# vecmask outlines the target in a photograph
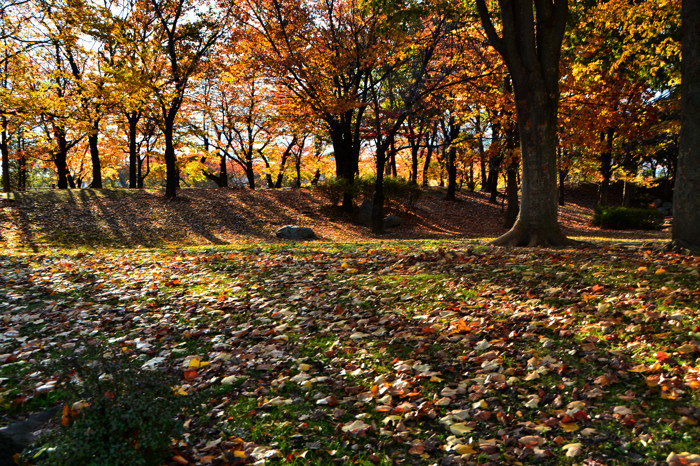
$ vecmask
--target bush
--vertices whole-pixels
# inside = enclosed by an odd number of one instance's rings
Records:
[[[602,228],[617,229],[621,230],[626,229],[639,229],[650,230],[662,228],[665,216],[655,209],[615,207],[609,206],[597,206],[592,220],[593,224]]]
[[[422,192],[419,186],[411,183],[402,178],[387,177],[383,179],[384,191],[385,200],[404,203],[409,210],[413,209]],[[354,192],[362,198],[371,201],[375,190],[376,178],[374,175],[365,175],[356,179]]]
[[[172,455],[170,451],[171,440],[180,436],[183,431],[183,424],[177,417],[187,405],[191,403],[190,397],[176,395],[173,390],[175,380],[158,371],[143,370],[133,365],[126,356],[102,356],[97,349],[89,349],[80,360],[76,357],[64,362],[71,370],[65,372],[64,388],[70,397],[65,402],[61,425],[37,440],[34,451],[24,453],[30,460],[38,464],[63,465],[71,464],[92,465],[142,465],[161,464]]]
[[[343,198],[345,192],[348,190],[349,184],[347,180],[343,178],[334,178],[332,179],[326,179],[320,182],[316,185],[316,189],[325,197],[329,200],[332,206],[337,206]]]
[[[418,185],[410,183],[402,178],[388,177],[384,179],[384,194],[387,201],[403,202],[409,210],[413,209],[422,192]],[[331,179],[320,182],[317,188],[322,195],[328,199],[334,207],[342,200],[344,194],[348,188],[348,182],[344,179]],[[376,177],[373,175],[364,175],[355,178],[354,182],[350,189],[351,193],[363,200],[372,200],[375,189]]]

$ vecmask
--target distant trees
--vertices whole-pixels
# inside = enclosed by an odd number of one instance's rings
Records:
[[[463,186],[488,192],[492,203],[507,194],[510,231],[495,243],[507,245],[569,245],[557,223],[557,204],[564,179],[573,175],[600,182],[600,203],[607,202],[607,190],[615,179],[633,180],[642,170],[675,172],[678,148],[679,0],[634,2],[630,0],[589,0],[583,1],[481,0],[453,5],[442,2],[359,2],[355,0],[256,0],[212,2],[185,0],[125,0],[117,6],[88,1],[13,0],[0,5],[0,144],[3,190],[21,186],[27,178],[58,187],[163,186],[167,197],[175,197],[181,179],[189,185],[297,186],[328,177],[342,178],[348,187],[361,170],[376,173],[373,230],[381,232],[384,203],[382,189],[384,176],[404,176],[414,183],[445,185],[448,200]],[[686,196],[688,157],[678,167],[678,213],[691,200]],[[352,189],[347,189],[342,202],[346,212],[353,208]]]

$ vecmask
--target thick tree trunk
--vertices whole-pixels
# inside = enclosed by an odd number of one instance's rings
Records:
[[[344,194],[342,204],[342,210],[346,212],[351,213],[353,209],[353,200],[352,185],[359,168],[360,140],[360,125],[364,111],[364,107],[359,109],[346,112],[339,116],[330,116],[325,120],[328,125],[330,139],[333,146],[336,166],[336,178],[343,179],[348,183],[348,188]]]
[[[682,0],[682,54],[681,127],[679,156],[673,200],[673,212],[672,239],[675,244],[690,249],[696,254],[700,254],[700,3],[696,0]]]
[[[557,199],[556,133],[559,90],[559,61],[568,12],[568,0],[539,1],[525,0],[500,0],[502,25],[502,38],[497,32],[491,19],[485,0],[477,0],[476,4],[482,23],[491,43],[504,58],[512,79],[516,105],[522,164],[522,193],[520,211],[515,223],[507,233],[493,241],[493,245],[514,246],[560,246],[572,243],[561,232],[557,219],[558,212]]]
[[[2,171],[2,188],[3,192],[10,192],[11,188],[10,183],[9,158],[9,148],[7,128],[8,128],[8,122],[5,116],[2,117],[0,136],[0,149],[2,161],[1,167]]]
[[[88,136],[88,140],[91,158],[92,168],[92,178],[91,188],[100,189],[104,186],[102,185],[101,164],[99,156],[98,137],[99,137],[98,132],[97,123],[96,123],[92,133]]]
[[[174,122],[174,116],[171,118],[165,118],[163,132],[165,144],[164,158],[166,167],[166,180],[165,195],[166,199],[172,199],[176,198],[178,187],[179,189],[179,174],[177,169],[176,156],[174,148],[173,136]]]

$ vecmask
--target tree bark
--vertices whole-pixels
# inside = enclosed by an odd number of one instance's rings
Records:
[[[57,172],[57,189],[68,189],[69,184],[67,162],[68,143],[66,138],[65,131],[59,127],[54,127],[54,135],[56,146],[52,152],[53,157]]]
[[[691,250],[696,254],[700,254],[700,3],[696,0],[682,0],[682,57],[681,112],[681,127],[679,156],[673,200],[673,212],[672,239],[675,244]]]
[[[359,168],[360,141],[360,133],[362,117],[364,113],[364,106],[356,110],[347,111],[339,116],[335,115],[328,115],[325,120],[329,130],[329,134],[334,151],[334,155],[336,166],[336,174],[337,178],[346,180],[348,188],[344,194],[342,204],[342,210],[346,212],[351,213],[353,209],[353,202],[352,185]]]
[[[426,188],[429,184],[429,169],[433,151],[434,146],[433,145],[435,134],[434,130],[433,132],[428,138],[427,144],[426,155],[423,167],[422,178],[422,185]]]
[[[519,164],[515,159],[508,164],[506,171],[506,187],[507,205],[505,219],[505,228],[510,229],[515,223],[519,212],[518,189],[517,172],[519,168]]]
[[[125,115],[128,123],[129,157],[129,188],[134,189],[138,187],[137,168],[138,161],[137,142],[137,125],[141,115],[137,112],[132,112]]]
[[[7,128],[8,128],[8,123],[7,118],[3,116],[1,124],[0,145],[0,149],[2,161],[1,170],[2,168],[2,188],[3,192],[10,192],[11,188],[10,183],[9,160],[9,148]]]
[[[375,190],[373,195],[371,217],[371,228],[373,233],[378,234],[383,234],[384,232],[383,222],[384,214],[384,197],[383,183],[386,154],[383,144],[377,147],[376,154],[376,169]]]
[[[568,0],[540,1],[522,0],[499,0],[501,10],[502,36],[499,36],[489,15],[485,0],[477,0],[477,6],[481,21],[491,43],[504,59],[512,79],[516,104],[522,163],[522,194],[520,211],[515,223],[509,231],[491,243],[495,245],[512,246],[560,246],[573,243],[561,232],[557,219],[556,136],[559,89],[559,61],[568,12]]]
[[[612,154],[614,131],[612,128],[608,128],[600,135],[601,142],[605,142],[605,148],[600,156],[601,167],[600,168],[600,172],[603,178],[600,186],[598,204],[603,206],[609,204],[609,189],[612,176]]]
[[[94,123],[93,130],[88,136],[88,140],[91,158],[92,168],[92,180],[91,187],[97,189],[103,188],[101,170],[101,164],[99,156],[98,137],[99,139],[98,130],[99,121]]]
[[[173,199],[176,197],[179,186],[179,175],[176,164],[176,157],[173,140],[174,121],[177,110],[174,111],[172,116],[168,115],[164,120],[164,124],[163,133],[165,144],[164,158],[166,167],[166,176],[165,199]]]
[[[565,205],[565,181],[568,175],[568,169],[559,169],[559,188],[558,203],[561,207]]]

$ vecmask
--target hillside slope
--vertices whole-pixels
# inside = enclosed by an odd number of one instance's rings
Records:
[[[453,238],[493,238],[504,232],[502,207],[487,203],[487,195],[479,192],[459,192],[457,201],[444,201],[444,191],[438,188],[427,189],[410,213],[402,206],[393,206],[392,211],[402,217],[407,223],[380,236],[374,235],[351,216],[341,213],[315,191],[310,189],[256,190],[236,189],[182,189],[177,200],[167,201],[160,190],[106,190],[40,191],[11,194],[0,199],[0,245],[3,249],[100,246],[117,247],[141,247],[220,244],[278,241],[273,234],[277,228],[289,224],[309,226],[314,229],[320,240],[344,242],[402,239]],[[582,192],[571,191],[567,197],[573,201],[560,211],[561,222],[567,234],[575,236],[641,237],[651,239],[668,237],[666,232],[611,232],[592,228],[589,224],[593,201]]]

